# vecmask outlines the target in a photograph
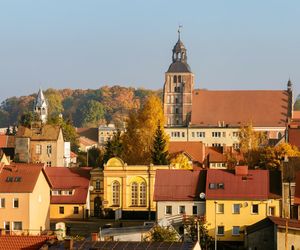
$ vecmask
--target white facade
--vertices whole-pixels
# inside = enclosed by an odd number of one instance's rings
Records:
[[[158,201],[157,204],[157,220],[161,220],[161,219],[165,218],[168,220],[177,220],[181,220],[184,214],[188,216],[204,216],[205,214],[205,202],[203,201]]]
[[[65,167],[69,167],[71,162],[71,149],[70,142],[64,142],[64,165]]]

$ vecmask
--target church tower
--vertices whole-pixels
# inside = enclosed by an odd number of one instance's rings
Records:
[[[39,117],[42,122],[42,123],[46,123],[48,114],[48,107],[47,102],[41,89],[40,88],[36,98],[34,105],[34,112],[38,114]]]
[[[165,74],[165,79],[163,95],[164,108],[165,123],[165,127],[188,126],[191,117],[192,105],[192,94],[194,87],[194,75],[191,71],[190,67],[187,62],[186,49],[180,38],[180,28],[178,31],[178,40],[174,47],[172,51],[172,62],[168,70]]]

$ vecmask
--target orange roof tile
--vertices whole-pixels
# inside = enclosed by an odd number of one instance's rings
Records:
[[[266,90],[228,91],[195,90],[193,93],[193,100],[191,124],[199,126],[217,126],[219,122],[227,124],[230,126],[239,126],[247,124],[251,121],[254,126],[258,126],[267,127],[265,126],[281,127],[285,126],[287,120],[288,106],[288,95],[287,91]]]
[[[41,171],[43,172],[43,164],[30,164],[18,163],[14,163],[8,166],[4,166],[0,172],[0,193],[31,193],[35,186],[38,178]]]
[[[39,249],[52,237],[44,236],[25,236],[7,235],[3,235],[1,236],[0,237],[0,249],[7,250],[11,249],[16,250],[25,250],[23,249],[30,250],[34,250]]]
[[[205,147],[202,142],[190,142],[192,141],[186,142],[175,142],[171,141],[173,142],[169,142],[169,152],[170,154],[179,153],[183,153],[183,152],[187,153],[191,157],[194,162],[198,162],[201,164],[203,163],[205,156]]]

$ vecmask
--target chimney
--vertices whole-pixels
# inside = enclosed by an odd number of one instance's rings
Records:
[[[91,238],[92,242],[94,242],[98,241],[98,233],[91,233]]]
[[[65,239],[64,242],[64,248],[69,250],[73,250],[74,249],[73,246],[73,239],[71,238],[67,239]]]
[[[236,166],[235,169],[235,175],[238,176],[247,176],[248,174],[248,166]]]

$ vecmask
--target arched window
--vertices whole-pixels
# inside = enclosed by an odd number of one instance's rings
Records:
[[[140,185],[140,206],[146,206],[146,183],[144,182],[143,181]]]
[[[178,76],[178,83],[181,83],[182,81],[182,77],[180,76]]]
[[[177,83],[177,78],[176,74],[173,78],[173,82],[176,83]]]
[[[293,244],[291,247],[291,250],[295,250],[295,248]]]
[[[112,185],[112,205],[115,206],[120,206],[120,185],[118,181],[114,181]]]
[[[133,182],[131,186],[131,205],[133,206],[137,206],[138,204],[138,184],[135,182]]]

